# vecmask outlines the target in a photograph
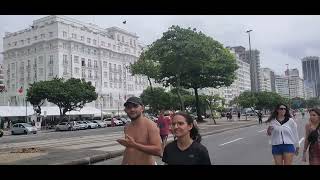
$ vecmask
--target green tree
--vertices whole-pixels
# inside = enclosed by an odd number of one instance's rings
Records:
[[[320,106],[320,101],[317,97],[313,97],[315,98],[308,99],[306,102],[308,108],[313,108],[319,106]]]
[[[130,65],[130,70],[133,76],[134,75],[143,75],[147,76],[148,82],[149,80],[149,85],[152,93],[153,89],[151,78],[158,80],[159,76],[159,66],[156,62],[149,59],[148,60],[148,56],[146,56],[146,52],[142,52],[138,60],[134,63]]]
[[[296,98],[292,98],[291,101],[291,107],[292,109],[296,109],[305,108],[306,106],[306,100],[302,99],[304,98],[297,97]]]
[[[33,108],[37,115],[40,115],[41,113],[41,107],[44,103],[48,95],[48,89],[49,89],[47,81],[38,81],[40,82],[35,82],[31,84],[27,90],[26,99],[31,104],[33,105]]]
[[[198,89],[209,87],[217,88],[231,85],[235,78],[235,73],[237,66],[235,58],[228,49],[224,48],[222,44],[201,32],[197,32],[196,29],[191,30],[191,28],[185,29],[178,26],[171,26],[167,32],[163,33],[163,36],[152,44],[148,50],[153,53],[149,53],[152,57],[148,58],[160,63],[160,72],[159,79],[167,85],[171,85],[179,89],[183,87],[187,89],[191,88],[194,90],[196,101],[196,107],[198,119],[200,122],[202,118],[200,114]]]
[[[45,99],[52,103],[58,105],[60,112],[60,121],[64,117],[67,112],[74,110],[79,110],[83,108],[85,104],[93,101],[97,99],[98,95],[95,91],[95,87],[91,85],[91,82],[87,82],[79,79],[71,78],[65,81],[61,78],[55,78],[49,81],[42,81],[41,83],[31,86],[27,91],[27,98],[31,103],[36,104],[40,104]],[[36,98],[37,95],[40,98]]]
[[[151,112],[156,113],[157,113],[158,110],[165,109],[169,109],[171,108],[171,104],[169,103],[173,102],[171,100],[172,97],[169,93],[165,92],[165,89],[160,87],[153,88],[153,90],[151,90],[151,87],[148,87],[148,88],[144,90],[140,96],[144,104],[145,105],[150,107]]]
[[[216,111],[220,110],[221,106],[220,108],[220,101],[221,101],[224,99],[217,94],[213,95],[214,94],[205,96],[205,99],[208,106],[210,110],[212,119],[213,119],[215,125],[216,123],[214,113],[214,111]]]

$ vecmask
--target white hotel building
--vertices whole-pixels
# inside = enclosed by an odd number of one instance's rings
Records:
[[[45,80],[50,80],[55,77],[72,78],[83,78],[87,81],[91,81],[97,92],[101,101],[91,102],[88,106],[99,108],[101,103],[104,111],[109,112],[113,112],[117,111],[120,105],[120,110],[122,110],[125,99],[133,95],[139,96],[148,85],[146,77],[142,76],[132,76],[129,71],[128,66],[137,60],[143,48],[138,42],[138,36],[135,34],[116,27],[107,28],[105,29],[92,24],[87,24],[71,18],[63,16],[49,16],[33,21],[32,27],[13,33],[6,33],[3,39],[4,70],[5,84],[7,91],[7,99],[2,105],[21,105],[25,105],[24,102],[26,91],[30,83]],[[22,86],[24,90],[20,96],[16,90]]]

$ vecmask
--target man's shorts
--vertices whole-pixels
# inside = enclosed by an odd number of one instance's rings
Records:
[[[162,142],[163,142],[167,139],[168,135],[160,135],[161,137]]]
[[[279,145],[272,145],[272,154],[275,155],[281,155],[285,153],[295,153],[295,148],[293,144],[281,144]]]

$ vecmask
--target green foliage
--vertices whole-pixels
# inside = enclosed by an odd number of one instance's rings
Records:
[[[313,97],[315,98],[312,98],[306,101],[307,107],[310,108],[319,107],[320,105],[320,101],[317,97]]]
[[[79,110],[84,107],[85,104],[93,101],[97,99],[98,95],[95,91],[95,87],[91,86],[91,82],[85,82],[85,80],[75,79],[76,78],[71,78],[65,81],[61,78],[55,78],[49,81],[44,81],[36,82],[30,85],[30,87],[27,91],[27,99],[32,105],[37,106],[41,106],[44,100],[47,99],[47,101],[57,105],[60,110],[60,115],[63,116],[69,111],[75,110]]]
[[[191,28],[185,29],[178,26],[171,26],[167,32],[163,33],[162,37],[154,42],[145,53],[147,58],[159,63],[159,81],[162,81],[166,85],[171,85],[175,87],[183,87],[187,89],[191,88],[195,90],[197,113],[198,119],[202,120],[199,110],[199,98],[197,92],[199,88],[213,87],[214,88],[231,85],[235,78],[235,72],[238,67],[234,56],[230,53],[228,49],[224,48],[222,44],[201,32],[197,32],[195,29],[191,30]]]

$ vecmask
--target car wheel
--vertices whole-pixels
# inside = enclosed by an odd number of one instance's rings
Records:
[[[91,126],[88,126],[88,129],[91,129]]]
[[[101,128],[101,125],[98,125],[98,128]]]
[[[24,129],[24,134],[28,134],[29,133],[25,130]]]
[[[56,128],[56,131],[60,131],[60,129],[58,128]]]
[[[11,131],[11,134],[14,135],[15,135],[14,131]]]
[[[36,131],[34,132],[33,133],[33,134],[37,134],[37,131]]]
[[[69,127],[68,130],[71,131],[72,129],[73,128]]]

